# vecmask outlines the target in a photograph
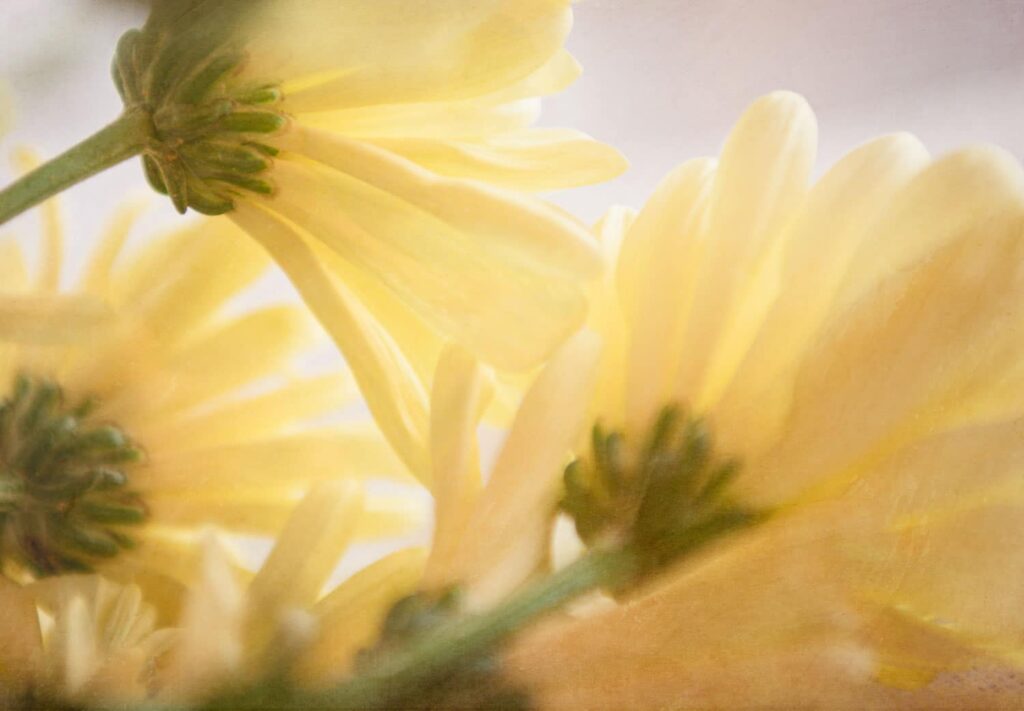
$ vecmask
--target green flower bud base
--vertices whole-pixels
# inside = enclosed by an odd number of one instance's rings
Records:
[[[245,61],[245,54],[228,46],[210,47],[209,52],[196,54],[196,47],[180,48],[158,28],[149,27],[124,34],[119,43],[112,69],[115,83],[128,111],[143,109],[152,119],[151,138],[143,150],[144,173],[154,189],[170,197],[176,209],[183,214],[189,207],[208,216],[226,213],[233,208],[235,199],[243,193],[272,194],[273,186],[266,176],[278,151],[266,141],[269,136],[285,127],[288,119],[277,109],[282,97],[279,89],[271,85],[254,85],[234,80]]]
[[[6,570],[11,562],[24,566],[39,577],[67,572],[89,572],[97,562],[114,556],[135,544],[128,531],[146,519],[146,509],[140,498],[130,490],[126,468],[140,459],[140,451],[119,427],[93,422],[91,401],[68,405],[59,387],[50,380],[22,375],[16,378],[10,393],[0,404],[0,566]]]
[[[741,468],[736,460],[720,460],[714,455],[711,436],[701,418],[688,417],[678,407],[667,407],[660,414],[652,428],[647,442],[637,449],[619,433],[607,433],[597,424],[593,429],[589,456],[579,458],[568,466],[564,475],[565,491],[560,507],[574,520],[579,537],[591,547],[627,547],[637,554],[642,570],[653,572],[722,535],[750,525],[762,519],[764,514],[730,500],[727,488]]]

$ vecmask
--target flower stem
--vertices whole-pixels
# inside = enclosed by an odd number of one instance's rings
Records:
[[[385,658],[373,668],[328,691],[312,693],[286,694],[273,700],[272,707],[276,709],[330,709],[334,711],[353,709],[386,709],[400,707],[403,700],[416,697],[465,662],[477,659],[537,618],[561,607],[576,597],[600,587],[614,587],[630,579],[639,568],[638,556],[629,548],[592,552],[558,572],[530,586],[493,610],[448,624],[425,636],[405,649]],[[226,709],[268,708],[265,690],[256,689],[242,698],[225,699],[209,708]]]
[[[148,112],[142,109],[132,109],[127,111],[116,120],[88,138],[14,182],[0,192],[0,225],[46,199],[89,177],[140,153],[152,135],[152,124]]]

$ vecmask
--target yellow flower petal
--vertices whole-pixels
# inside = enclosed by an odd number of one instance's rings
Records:
[[[292,379],[278,389],[252,397],[236,398],[214,407],[204,408],[201,412],[160,422],[142,423],[133,428],[134,434],[142,441],[171,441],[180,443],[180,452],[256,441],[269,436],[279,434],[293,423],[300,422],[340,407],[354,400],[356,393],[355,385],[347,374],[331,373],[325,375]]]
[[[484,376],[478,365],[469,354],[456,347],[449,347],[443,353],[435,376],[431,399],[431,450],[434,487],[434,532],[430,555],[423,583],[426,588],[453,582],[452,568],[468,531],[467,525],[481,487],[476,431],[487,400]]]
[[[617,265],[617,279],[622,306],[629,330],[629,349],[625,366],[626,425],[630,432],[643,432],[663,405],[663,394],[672,387],[684,347],[681,314],[689,311],[693,294],[687,287],[695,282],[694,269],[700,258],[701,250],[698,238],[714,174],[714,160],[700,159],[686,163],[671,173],[659,186],[624,237]]]
[[[778,298],[766,315],[758,333],[721,402],[715,404],[716,425],[725,439],[724,446],[740,455],[756,451],[776,435],[788,411],[789,397],[799,357],[823,324],[856,250],[866,241],[881,211],[888,206],[894,195],[927,164],[928,153],[914,137],[904,134],[878,138],[844,156],[811,190],[801,211],[783,235],[786,251]]]
[[[347,477],[358,478],[381,477],[408,483],[414,481],[379,434],[365,426],[340,427],[306,432],[235,445],[192,449],[187,446],[178,451],[157,454],[149,459],[136,475],[137,489],[148,492],[185,492],[199,483],[219,489],[227,489],[234,485],[240,488],[281,487],[289,485],[298,487],[332,478]]]
[[[546,554],[550,519],[559,495],[563,469],[570,449],[580,435],[588,405],[587,394],[595,376],[600,343],[593,335],[582,331],[565,344],[542,371],[525,396],[467,528],[473,535],[464,541],[456,568],[467,585],[474,605],[482,605],[500,598],[537,569]]]
[[[131,229],[148,203],[142,200],[136,200],[119,207],[101,240],[99,245],[92,254],[81,279],[81,289],[87,293],[98,295],[106,293],[109,287],[109,280],[115,261],[120,255]]]
[[[249,594],[261,616],[272,616],[289,607],[306,607],[315,602],[352,537],[361,512],[362,497],[359,485],[351,481],[336,481],[319,484],[305,497],[278,537],[273,549],[250,585]]]
[[[1001,214],[968,222],[943,248],[932,253],[928,260],[894,275],[841,317],[808,357],[797,382],[792,413],[783,441],[759,463],[744,489],[761,501],[780,501],[814,481],[834,475],[838,487],[884,455],[938,425],[957,421],[957,404],[976,387],[985,387],[990,377],[1016,362],[1024,332],[1015,316],[1015,306],[1024,295],[1024,277],[1018,265],[1024,254],[1024,191],[1014,203],[1005,204]]]
[[[511,369],[525,369],[542,359],[583,320],[585,304],[578,280],[598,266],[591,239],[581,227],[538,203],[532,212],[523,201],[465,183],[450,182],[445,190],[430,174],[378,150],[323,136],[333,149],[315,152],[321,160],[346,162],[345,174],[279,165],[280,191],[267,205],[303,227],[348,261],[374,275],[438,330],[452,335],[486,361]],[[506,325],[512,322],[529,324],[529,329],[513,334]]]
[[[291,277],[308,305],[330,334],[345,357],[379,426],[414,475],[426,482],[429,473],[425,448],[427,425],[426,394],[391,340],[373,321],[370,315],[325,271],[313,252],[296,231],[274,216],[254,207],[240,205],[231,217],[257,239]]]
[[[162,344],[172,345],[205,323],[219,306],[265,271],[268,265],[266,256],[228,223],[219,221],[199,225],[189,233],[176,233],[151,245],[133,261],[125,265],[122,278],[114,280],[115,299],[137,313],[139,318],[160,325],[153,334]]]
[[[6,296],[0,296],[0,340],[34,344],[55,344],[81,342],[95,336],[112,325],[114,314],[108,305],[102,301],[84,296],[55,295],[51,296]]]
[[[248,43],[251,60],[244,76],[285,78],[288,111],[295,113],[361,105],[448,100],[480,95],[529,75],[559,50],[572,20],[566,0],[479,0],[468,5],[460,0],[441,0],[415,6],[391,0],[356,0],[340,4],[331,0],[308,0],[301,14],[286,0],[266,2],[250,23],[257,34]],[[309,81],[319,74],[325,75],[321,81]]]
[[[402,549],[377,561],[351,576],[317,603],[313,611],[320,624],[320,631],[316,640],[298,662],[297,674],[300,679],[316,685],[336,680],[349,672],[356,652],[371,644],[378,634],[385,615],[398,600],[412,593],[419,583],[426,560],[426,551],[418,548]]]
[[[804,198],[816,147],[816,124],[812,113],[803,98],[780,91],[757,100],[743,115],[725,144],[716,173],[701,240],[706,244],[697,273],[690,315],[687,319],[684,341],[687,356],[679,362],[678,393],[683,399],[698,399],[705,390],[713,391],[734,365],[738,354],[752,336],[750,322],[742,316],[743,306],[763,308],[764,295],[757,292],[758,282],[751,279],[770,257],[778,235]],[[753,292],[757,298],[744,299],[747,291]]]
[[[595,183],[615,177],[627,168],[626,160],[614,149],[579,132],[568,129],[531,129],[514,133],[506,132],[489,140],[464,141],[433,138],[409,138],[373,139],[373,144],[403,157],[440,175],[478,180],[506,188],[530,191],[542,191]]]

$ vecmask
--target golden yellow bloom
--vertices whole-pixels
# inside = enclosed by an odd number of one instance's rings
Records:
[[[0,244],[0,484],[0,559],[5,574],[17,579],[101,567],[105,574],[145,584],[165,615],[172,613],[180,586],[193,576],[190,551],[200,526],[211,524],[242,534],[274,534],[302,495],[315,482],[345,477],[407,479],[409,475],[376,431],[360,423],[308,427],[305,423],[354,401],[355,390],[346,373],[301,374],[295,361],[322,337],[302,307],[283,303],[246,310],[236,300],[270,265],[266,255],[229,222],[205,222],[149,241],[137,250],[122,250],[133,214],[121,213],[72,288],[61,290],[60,230],[51,211],[39,273],[30,275],[16,241]],[[360,520],[358,534],[377,535],[416,524],[416,516],[406,503],[375,497]]]
[[[601,228],[616,266],[597,298],[594,325],[608,341],[596,419],[624,439],[595,438],[594,468],[614,466],[619,476],[638,476],[643,447],[665,406],[683,408],[693,460],[730,461],[713,487],[727,486],[729,500],[771,514],[767,521],[720,538],[607,613],[554,623],[523,638],[508,662],[545,708],[742,707],[746,705],[849,708],[921,705],[921,699],[940,700],[966,667],[1001,668],[1021,662],[1020,581],[1024,568],[1014,542],[1021,532],[1019,462],[1022,451],[1020,364],[1024,283],[1024,174],[1016,161],[998,148],[971,148],[933,159],[911,135],[884,136],[852,151],[809,188],[816,144],[815,118],[801,97],[779,92],[755,101],[731,133],[718,160],[694,159],[668,175],[639,216],[613,212]],[[623,534],[593,518],[585,522],[593,539]],[[652,503],[666,516],[685,520],[700,510]],[[994,688],[989,703],[1005,703],[1008,691]],[[681,496],[696,507],[711,494]],[[934,678],[939,686],[915,693]]]
[[[586,309],[580,282],[600,269],[589,234],[575,219],[525,192],[580,185],[612,177],[625,167],[619,154],[573,130],[531,127],[542,95],[559,91],[575,79],[580,68],[561,46],[571,23],[569,0],[428,0],[424,2],[305,0],[300,10],[289,0],[182,0],[160,3],[144,29],[126,34],[119,47],[114,72],[128,111],[148,111],[155,129],[144,156],[151,183],[170,194],[179,208],[228,214],[279,261],[346,355],[378,421],[410,468],[425,477],[426,397],[416,376],[430,375],[443,338],[453,338],[485,362],[520,371],[536,365],[581,323]],[[390,368],[400,347],[415,368]]]

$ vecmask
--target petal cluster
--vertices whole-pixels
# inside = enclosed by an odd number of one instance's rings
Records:
[[[729,706],[752,697],[766,704],[851,707],[878,693],[879,704],[914,704],[914,694],[884,689],[926,686],[940,671],[1002,667],[1018,657],[1019,627],[1014,589],[1020,559],[1007,542],[1019,526],[1016,463],[1020,458],[1018,371],[1024,240],[1024,173],[1016,160],[996,148],[970,148],[933,159],[915,138],[902,134],[878,138],[853,150],[811,185],[817,131],[813,115],[801,97],[779,92],[755,101],[733,129],[718,159],[692,159],[667,176],[640,214],[612,213],[599,228],[616,269],[596,296],[592,323],[607,339],[597,420],[632,437],[643,436],[665,405],[680,406],[706,420],[718,452],[739,462],[729,493],[741,503],[774,512],[769,521],[725,539],[612,612],[539,632],[512,654],[512,663],[552,707]]]

